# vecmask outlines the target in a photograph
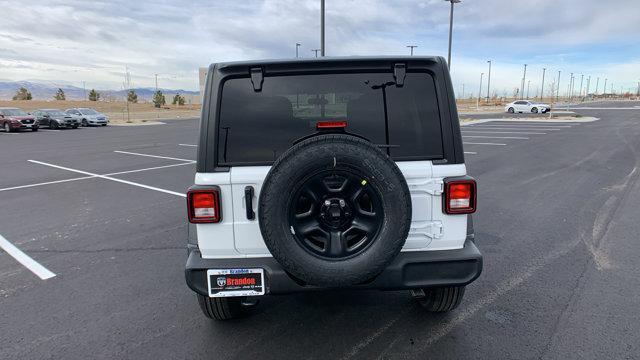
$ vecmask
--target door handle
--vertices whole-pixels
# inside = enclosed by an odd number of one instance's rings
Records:
[[[247,219],[252,220],[256,219],[255,218],[255,213],[253,209],[253,205],[254,189],[252,186],[246,186],[245,189],[245,201],[246,215]]]

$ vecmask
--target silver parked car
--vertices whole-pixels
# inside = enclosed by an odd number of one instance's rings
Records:
[[[97,125],[105,126],[109,123],[109,118],[105,115],[91,108],[72,108],[65,111],[67,114],[71,116],[79,122],[82,126],[86,126]]]

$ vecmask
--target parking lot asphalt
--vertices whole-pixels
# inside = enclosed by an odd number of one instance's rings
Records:
[[[442,316],[423,312],[405,292],[337,291],[264,298],[253,317],[222,323],[203,318],[194,296],[184,283],[186,228],[184,192],[193,182],[198,120],[183,120],[155,126],[93,128],[52,132],[0,134],[0,236],[55,275],[45,280],[0,249],[0,359],[170,358],[364,359],[377,358],[634,358],[640,354],[640,324],[637,307],[640,290],[639,246],[640,190],[640,111],[603,103],[611,109],[576,109],[579,114],[601,118],[593,122],[554,123],[493,121],[463,127],[467,168],[479,183],[479,209],[474,219],[477,243],[485,257],[484,273],[468,288],[461,308]]]

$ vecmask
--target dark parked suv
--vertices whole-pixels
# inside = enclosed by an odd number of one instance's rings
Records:
[[[22,130],[26,130],[37,131],[39,126],[39,125],[35,117],[22,110],[18,108],[0,107],[0,128],[4,129],[5,132],[9,132]]]
[[[189,223],[186,282],[196,294],[204,315],[221,320],[242,316],[264,295],[342,288],[357,289],[406,290],[429,311],[441,312],[456,309],[463,297],[465,286],[481,275],[482,256],[475,244],[471,215],[476,209],[476,181],[467,175],[454,93],[446,63],[442,57],[356,57],[222,63],[209,66],[202,115],[195,183],[186,194]]]
[[[65,128],[72,128],[77,129],[80,124],[77,119],[74,118],[70,115],[58,109],[42,109],[34,111],[34,115],[38,121],[41,126],[47,126],[52,129]]]

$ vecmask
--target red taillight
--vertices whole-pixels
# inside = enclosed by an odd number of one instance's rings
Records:
[[[220,193],[218,189],[196,189],[192,190],[189,190],[187,194],[188,215],[190,223],[215,223],[220,222],[221,218]]]
[[[443,207],[446,214],[469,214],[475,212],[476,208],[476,181],[472,179],[454,180],[449,180],[445,179],[445,185],[443,201],[444,201]]]
[[[319,129],[336,129],[344,128],[348,125],[346,121],[320,121],[316,123],[316,128]]]

